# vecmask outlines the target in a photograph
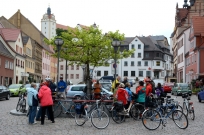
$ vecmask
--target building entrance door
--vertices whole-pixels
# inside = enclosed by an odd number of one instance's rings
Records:
[[[154,77],[155,79],[159,79],[159,71],[154,71]]]

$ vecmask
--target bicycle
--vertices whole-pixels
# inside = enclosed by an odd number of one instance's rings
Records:
[[[182,111],[177,109],[178,103],[179,102],[175,102],[172,104],[161,105],[160,107],[156,108],[150,108],[145,110],[142,115],[142,122],[145,128],[149,129],[150,130],[156,130],[161,124],[162,122],[162,128],[165,127],[167,123],[167,120],[171,114],[172,116],[172,118],[175,124],[181,129],[186,129],[188,126],[188,120],[186,116]],[[170,111],[165,113],[163,108],[167,108],[171,110]],[[150,127],[150,126],[154,126],[155,127]],[[179,122],[181,122],[181,126],[180,124]],[[184,121],[184,122],[182,121],[183,119]]]
[[[19,111],[23,113],[27,112],[26,111],[26,98],[25,100],[26,93],[24,93],[20,95],[19,98],[16,108],[17,113]]]
[[[189,102],[190,98],[189,94],[188,93],[184,93],[182,94],[183,102],[183,110],[187,117],[188,117],[188,113],[190,117],[193,121],[195,119],[195,115],[194,111],[193,102]]]
[[[76,106],[75,121],[78,126],[82,126],[83,125],[90,119],[91,119],[91,122],[94,127],[98,129],[105,129],[109,124],[110,120],[108,114],[100,108],[99,107],[99,103],[103,100],[99,99],[101,100],[94,100],[95,104],[93,104],[89,109],[87,102],[92,102],[92,100],[75,100]]]
[[[74,119],[75,115],[75,105],[73,101],[72,100],[70,104],[67,109],[64,104],[64,103],[69,102],[71,101],[69,100],[65,100],[55,99],[55,103],[57,100],[57,104],[53,104],[53,110],[54,118],[58,117],[62,112],[64,109],[64,114],[70,114]]]

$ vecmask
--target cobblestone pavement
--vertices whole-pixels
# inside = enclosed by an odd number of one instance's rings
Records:
[[[92,126],[90,120],[83,126],[77,126],[73,118],[63,118],[65,117],[56,118],[54,124],[47,120],[46,120],[44,125],[40,125],[40,121],[35,125],[28,125],[28,117],[24,116],[15,116],[10,114],[10,110],[15,109],[18,98],[13,96],[10,100],[0,100],[0,135],[42,135],[46,134],[53,135],[105,135],[126,135],[124,134],[131,135],[150,135],[154,134],[161,135],[189,135],[187,134],[195,135],[199,135],[203,134],[204,120],[203,112],[204,110],[204,103],[199,103],[197,100],[197,96],[193,95],[191,100],[194,102],[195,112],[196,119],[193,121],[189,119],[189,124],[188,128],[184,130],[180,129],[174,124],[172,120],[169,119],[167,125],[162,129],[161,125],[157,130],[151,131],[147,130],[143,125],[141,121],[136,121],[131,118],[126,119],[125,123],[117,124],[110,118],[110,123],[108,127],[103,130],[99,130]],[[181,97],[176,98],[182,102]]]

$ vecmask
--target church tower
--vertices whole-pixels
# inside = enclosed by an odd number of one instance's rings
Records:
[[[44,14],[42,19],[41,20],[41,32],[49,39],[51,39],[56,36],[56,22],[54,14],[51,14],[51,9],[49,6],[47,9],[47,13]]]

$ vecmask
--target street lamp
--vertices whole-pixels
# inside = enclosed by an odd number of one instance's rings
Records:
[[[117,57],[116,56],[117,50],[121,43],[119,40],[115,39],[112,41],[112,45],[114,48],[114,52],[115,54],[113,67],[115,70],[114,69],[114,73],[115,87],[116,85],[116,74],[117,62],[116,64],[117,60]]]
[[[57,72],[57,90],[60,90],[58,88],[59,74],[59,63],[60,51],[62,44],[63,46],[64,41],[60,38],[56,38],[55,41],[55,43],[57,47],[58,55],[58,59]]]

